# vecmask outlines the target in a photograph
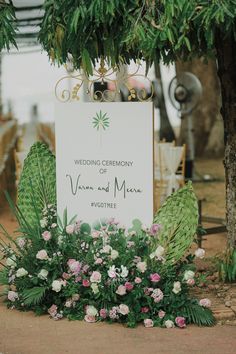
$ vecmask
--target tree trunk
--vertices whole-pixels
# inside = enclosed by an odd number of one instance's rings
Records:
[[[163,90],[162,79],[161,75],[160,64],[159,62],[155,62],[155,73],[158,85],[160,86],[160,95],[159,100],[160,122],[160,130],[159,135],[161,140],[165,139],[167,142],[171,142],[175,139],[175,135],[168,116],[165,101]]]
[[[219,79],[217,75],[217,68],[215,60],[209,60],[207,64],[200,59],[196,59],[186,62],[176,62],[176,70],[177,74],[184,71],[190,72],[197,76],[201,82],[203,87],[203,95],[198,105],[192,113],[195,144],[195,153],[197,157],[204,156],[216,157],[223,156],[224,151],[223,128],[223,121],[220,113],[221,101],[220,86]],[[181,123],[180,142],[181,144],[186,142],[187,119],[183,119]]]
[[[222,105],[221,112],[224,122],[224,130],[225,152],[224,162],[226,181],[226,214],[229,246],[236,247],[236,42],[233,37],[233,34],[225,39],[223,33],[217,33],[216,37],[216,46],[218,62],[218,74],[221,83]]]

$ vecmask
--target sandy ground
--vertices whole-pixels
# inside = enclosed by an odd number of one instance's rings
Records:
[[[47,316],[35,317],[33,313],[22,313],[15,310],[7,310],[0,299],[0,354],[86,354],[172,354],[236,354],[236,327],[230,326],[216,326],[212,328],[199,328],[195,326],[190,326],[185,330],[173,329],[147,329],[140,325],[137,329],[129,329],[117,324],[110,325],[106,324],[88,324],[84,322],[70,322],[66,320],[56,321],[50,320]],[[199,174],[210,174],[223,182],[194,183],[194,187],[198,197],[207,199],[203,205],[203,214],[218,217],[224,217],[224,211],[225,201],[224,192],[223,169],[222,161],[218,160],[197,161],[196,168]],[[226,249],[226,234],[209,235],[203,242],[203,246],[206,250],[208,257]],[[0,223],[3,223],[9,232],[13,232],[17,223],[9,213],[9,209],[5,206],[0,209]]]

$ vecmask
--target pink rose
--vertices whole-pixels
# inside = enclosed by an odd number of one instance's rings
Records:
[[[145,319],[144,321],[144,325],[146,328],[150,328],[154,326],[152,325],[154,325],[152,320],[150,319]]]
[[[85,315],[84,320],[89,323],[93,323],[97,321],[96,320],[95,316],[89,315]]]
[[[182,328],[186,327],[186,321],[184,317],[179,317],[181,316],[177,317],[176,317],[175,321],[176,325],[180,328]]]
[[[126,282],[125,285],[126,290],[131,291],[133,288],[134,287],[132,283],[128,282]]]
[[[8,291],[8,295],[7,296],[9,301],[14,302],[18,299],[18,293],[14,291]]]
[[[72,261],[74,262],[70,262],[69,266],[70,270],[73,274],[78,274],[81,270],[81,263],[78,261]]]
[[[100,231],[94,230],[94,232],[93,230],[91,234],[92,238],[94,238],[95,239],[100,237]]]
[[[24,238],[19,238],[17,241],[18,246],[22,249],[23,249],[26,243],[26,242]]]
[[[99,312],[101,318],[105,319],[107,316],[107,310],[104,308],[102,308]]]
[[[199,302],[199,303],[202,307],[209,308],[211,307],[211,300],[207,298],[203,298],[205,299],[201,299]]]
[[[74,281],[76,282],[74,283],[77,283],[81,281],[82,277],[81,276],[77,276]]]
[[[48,312],[52,318],[53,317],[56,316],[57,312],[57,307],[54,303],[48,310]]]
[[[88,273],[87,272],[89,269],[89,265],[84,265],[82,269],[83,274],[84,273]]]
[[[150,234],[151,236],[155,236],[159,230],[160,230],[161,226],[160,224],[153,224],[150,229]]]
[[[145,313],[149,312],[149,307],[145,306],[146,307],[142,307],[141,310],[142,313]]]
[[[44,241],[49,241],[51,238],[51,233],[48,231],[44,231],[42,234],[42,239],[43,237]]]
[[[71,275],[65,272],[63,272],[62,277],[64,279],[70,279]]]
[[[68,234],[73,234],[75,229],[75,225],[69,224],[71,225],[67,225],[66,228],[67,235]]]
[[[89,287],[90,285],[90,283],[88,279],[83,279],[82,284],[84,287]]]
[[[46,250],[42,250],[38,251],[38,253],[36,254],[36,258],[40,260],[46,260],[48,259],[48,255]]]
[[[155,283],[160,281],[161,278],[159,274],[158,273],[154,273],[150,275],[150,280]]]
[[[158,316],[160,319],[164,318],[165,314],[166,314],[165,311],[161,310],[158,312]]]
[[[160,302],[163,298],[164,296],[162,291],[158,288],[156,289],[154,289],[152,293],[151,297],[154,298],[154,302],[156,303]]]
[[[101,281],[101,273],[97,271],[93,271],[91,275],[90,280],[92,283],[100,283]]]
[[[102,264],[103,262],[102,258],[98,258],[95,260],[95,264],[98,265]]]
[[[124,304],[120,304],[119,307],[119,313],[123,315],[127,315],[129,312],[129,307],[128,306]]]
[[[121,296],[125,295],[126,293],[126,287],[122,285],[120,285],[116,291],[117,294]]]
[[[187,285],[191,286],[195,285],[195,281],[192,277],[192,279],[188,279],[187,281]]]
[[[137,265],[136,264],[138,270],[142,273],[144,273],[147,269],[147,264],[144,260],[144,262],[138,262]]]
[[[136,277],[134,281],[135,281],[136,284],[140,284],[142,281],[142,280],[140,277]]]

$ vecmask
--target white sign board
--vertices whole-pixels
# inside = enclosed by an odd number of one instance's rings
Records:
[[[78,103],[56,103],[56,154],[57,176],[57,197],[58,213],[61,217],[66,207],[70,217],[77,215],[79,219],[92,224],[96,221],[114,217],[127,227],[131,226],[134,219],[138,219],[147,225],[151,225],[153,217],[153,108],[152,103]]]

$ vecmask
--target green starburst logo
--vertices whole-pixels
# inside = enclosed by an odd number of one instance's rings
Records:
[[[97,115],[94,117],[93,118],[93,127],[99,131],[100,130],[106,130],[109,126],[110,125],[109,118],[107,115],[107,113],[103,113],[100,109],[100,112],[95,114]]]

